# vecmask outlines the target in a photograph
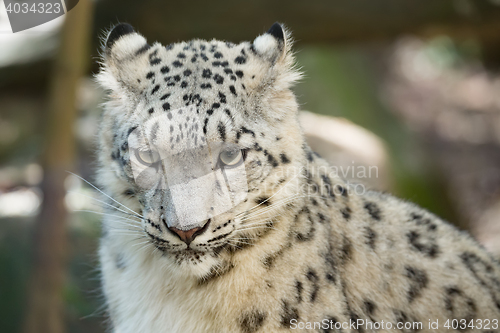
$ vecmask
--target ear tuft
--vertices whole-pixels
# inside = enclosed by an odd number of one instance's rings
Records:
[[[287,47],[289,42],[287,37],[287,33],[284,29],[282,25],[278,23],[274,23],[269,30],[265,33],[259,36],[254,40],[253,45],[253,49],[259,54],[268,60],[273,64],[284,56],[287,52]]]
[[[266,32],[276,38],[279,42],[283,42],[285,38],[285,36],[284,31],[281,25],[277,22],[271,26],[271,28]]]
[[[130,34],[135,32],[134,28],[129,24],[123,23],[121,23],[115,26],[114,26],[108,36],[105,44],[107,49],[109,50],[118,39],[125,35]]]

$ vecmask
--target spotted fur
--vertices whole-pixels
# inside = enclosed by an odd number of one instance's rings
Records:
[[[391,322],[422,321],[426,333],[428,320],[465,319],[498,319],[500,314],[500,267],[470,236],[420,208],[387,195],[374,192],[360,194],[350,191],[348,184],[330,173],[325,161],[313,153],[305,142],[297,119],[298,105],[290,88],[300,76],[294,66],[289,33],[278,23],[252,43],[234,44],[215,40],[209,41],[196,40],[168,45],[150,44],[130,26],[121,24],[108,34],[103,53],[103,65],[97,79],[109,93],[100,129],[98,181],[106,193],[115,200],[103,222],[104,231],[100,251],[104,291],[114,333],[153,332],[290,332],[292,322],[347,322],[358,319]],[[169,151],[179,152],[207,141],[237,144],[242,147],[248,187],[246,198],[232,209],[211,218],[206,228],[188,246],[168,228],[168,195],[138,186],[134,179],[128,142],[129,135],[146,123],[151,123],[155,139]],[[159,115],[168,115],[169,125],[154,122]],[[337,332],[333,329],[316,329],[315,332]],[[178,161],[172,159],[164,162],[175,166]]]

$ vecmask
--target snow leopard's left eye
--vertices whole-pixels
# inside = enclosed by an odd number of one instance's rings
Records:
[[[222,165],[226,168],[232,168],[240,165],[243,161],[243,157],[244,157],[241,149],[234,148],[230,148],[222,151],[219,156],[219,159]]]

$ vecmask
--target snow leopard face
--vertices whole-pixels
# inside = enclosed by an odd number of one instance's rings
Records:
[[[128,24],[119,24],[109,32],[103,51],[104,61],[98,80],[109,92],[110,99],[107,104],[101,129],[100,181],[116,201],[124,201],[141,211],[141,227],[152,245],[177,264],[202,276],[218,265],[224,251],[240,249],[270,229],[285,207],[286,198],[297,194],[297,175],[307,157],[303,149],[303,139],[297,120],[297,104],[290,87],[301,75],[293,69],[293,58],[290,52],[290,40],[281,25],[276,24],[252,43],[233,44],[228,42],[195,40],[166,46],[156,43],[151,45]]]

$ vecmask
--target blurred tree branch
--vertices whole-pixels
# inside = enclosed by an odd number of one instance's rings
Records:
[[[48,98],[48,108],[45,120],[45,143],[42,158],[44,173],[42,188],[44,198],[35,229],[33,252],[33,271],[28,289],[28,303],[24,329],[24,333],[64,333],[64,313],[63,294],[66,266],[66,256],[68,251],[66,230],[67,214],[64,202],[65,195],[64,180],[68,175],[67,170],[72,170],[74,162],[75,150],[73,127],[76,114],[76,93],[79,80],[86,72],[90,59],[89,45],[93,10],[93,0],[82,0],[74,9],[67,14],[62,31],[60,48],[54,64]]]

